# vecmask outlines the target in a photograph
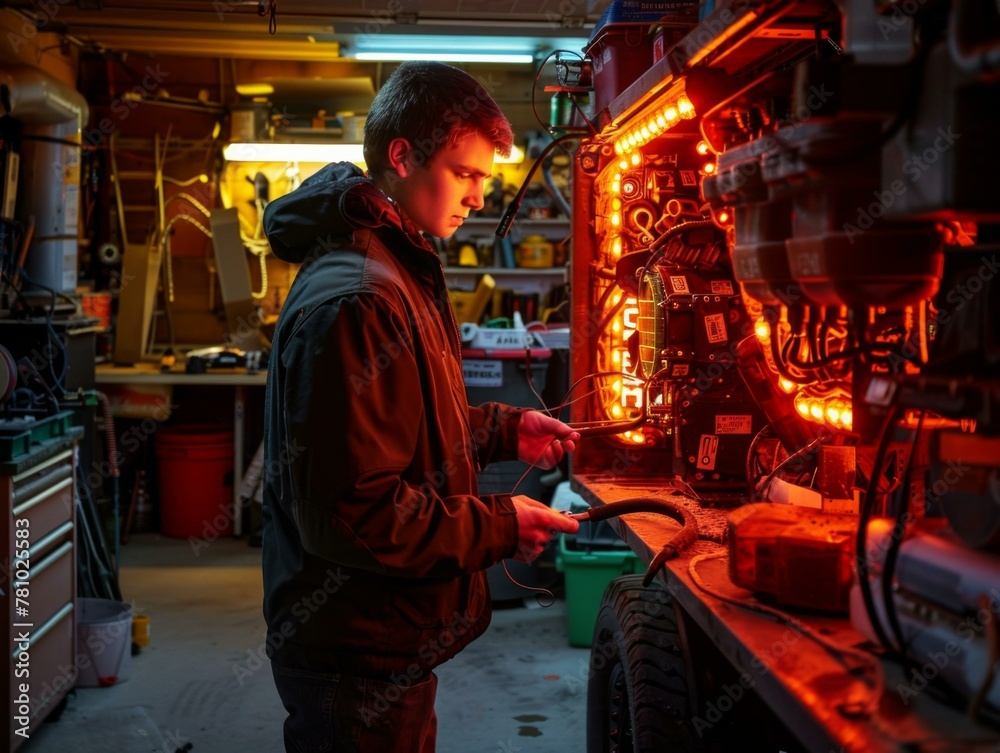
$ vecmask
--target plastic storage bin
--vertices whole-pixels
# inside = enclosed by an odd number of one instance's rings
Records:
[[[689,19],[696,22],[699,10],[699,2],[692,0],[612,0],[598,21],[597,26],[608,23],[625,22],[649,22],[659,20],[665,17]]]
[[[556,562],[557,569],[565,574],[567,633],[569,645],[577,647],[589,647],[604,591],[609,583],[618,576],[643,571],[642,561],[630,550],[578,549],[575,537],[563,535],[560,539],[560,549]]]
[[[606,108],[610,102],[623,92],[653,64],[653,38],[650,34],[650,23],[621,22],[617,23],[608,23],[595,32],[585,51],[586,56],[592,60],[594,84],[594,111],[598,112]]]
[[[462,350],[464,380],[469,404],[474,406],[489,401],[502,402],[516,407],[541,408],[541,403],[532,390],[532,386],[540,394],[545,386],[551,350],[547,348],[532,348],[527,351],[523,348],[467,349]],[[496,330],[500,332],[513,332],[513,330]],[[530,385],[528,367],[530,363]]]

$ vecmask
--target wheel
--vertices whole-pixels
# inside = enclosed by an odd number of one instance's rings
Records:
[[[612,581],[605,591],[595,626],[591,652],[587,700],[587,753],[694,753],[700,750],[691,727],[685,663],[671,596],[658,584],[644,589],[641,574],[621,576]]]

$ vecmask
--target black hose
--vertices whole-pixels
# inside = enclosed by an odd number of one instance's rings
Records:
[[[698,529],[696,517],[687,508],[667,500],[643,497],[617,501],[613,503],[590,508],[583,512],[571,515],[575,520],[587,520],[596,522],[631,513],[644,512],[656,513],[666,515],[681,523],[682,527],[661,549],[652,560],[643,578],[643,586],[648,587],[657,573],[667,561],[678,556],[682,550],[698,539]]]

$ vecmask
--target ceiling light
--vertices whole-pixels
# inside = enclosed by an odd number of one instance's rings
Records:
[[[531,64],[535,61],[532,54],[510,53],[432,52],[400,51],[367,51],[354,53],[353,57],[358,60],[390,62],[421,61],[478,63]]]
[[[224,150],[225,160],[237,162],[304,162],[309,163],[352,162],[356,164],[364,164],[363,147],[361,143],[314,143],[260,142],[262,143],[231,143]]]
[[[237,84],[235,88],[239,95],[249,97],[265,97],[274,94],[274,87],[271,83],[262,82],[260,83]]]

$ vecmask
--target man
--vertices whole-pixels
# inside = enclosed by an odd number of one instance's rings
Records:
[[[448,238],[483,201],[483,186],[492,169],[494,152],[510,153],[511,127],[485,89],[467,73],[439,63],[401,64],[378,93],[365,121],[366,176],[351,164],[328,165],[293,192],[267,205],[264,228],[276,256],[303,264],[282,310],[273,340],[266,399],[263,561],[268,645],[276,687],[289,714],[284,727],[286,751],[430,752],[434,750],[436,676],[431,671],[485,631],[492,611],[484,569],[508,556],[531,562],[558,531],[574,532],[579,524],[524,496],[478,495],[476,474],[487,462],[519,458],[549,469],[575,448],[579,435],[554,418],[493,403],[469,408],[465,397],[458,334],[439,258],[421,233]]]

